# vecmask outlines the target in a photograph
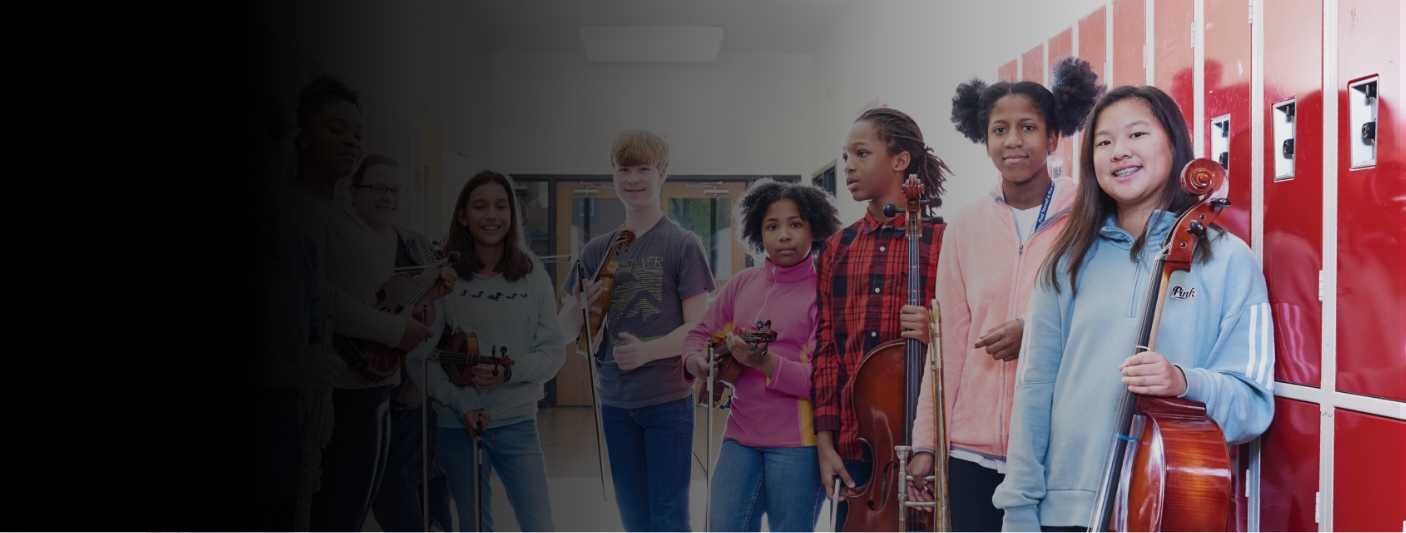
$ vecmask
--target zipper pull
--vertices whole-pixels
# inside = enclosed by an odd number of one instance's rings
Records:
[[[1022,244],[1019,246],[1018,253],[1018,257],[1023,255],[1024,244]]]

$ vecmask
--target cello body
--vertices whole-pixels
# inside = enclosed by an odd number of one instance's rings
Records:
[[[868,483],[854,489],[847,489],[846,496],[850,506],[842,531],[899,531],[898,491],[907,489],[899,483],[901,473],[897,459],[891,450],[900,445],[908,422],[903,419],[906,399],[904,388],[895,384],[905,383],[907,376],[906,340],[891,340],[875,348],[861,360],[852,383],[854,409],[858,417],[858,442],[869,451],[869,456],[874,459],[873,472]]]
[[[1142,428],[1128,471],[1126,519],[1122,531],[1224,531],[1231,501],[1232,472],[1227,447],[1220,428],[1206,413],[1204,404],[1180,399],[1140,396],[1137,401],[1134,425],[1141,424]]]

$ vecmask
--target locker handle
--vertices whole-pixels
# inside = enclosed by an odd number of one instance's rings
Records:
[[[1290,138],[1291,139],[1285,139],[1282,144],[1282,153],[1284,158],[1292,158],[1294,153],[1294,145],[1295,147],[1294,139]]]
[[[1220,165],[1228,171],[1228,152],[1221,152],[1218,157],[1217,160]]]
[[[1374,144],[1376,135],[1376,121],[1369,121],[1364,123],[1363,124],[1361,130],[1361,138],[1364,144],[1368,144],[1369,145]]]

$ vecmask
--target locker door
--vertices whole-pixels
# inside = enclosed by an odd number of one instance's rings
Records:
[[[1264,5],[1264,98],[1265,142],[1257,157],[1264,157],[1263,264],[1274,319],[1276,354],[1275,380],[1316,387],[1320,386],[1322,311],[1318,283],[1322,262],[1322,159],[1323,155],[1322,28],[1322,0],[1281,0]]]
[[[1013,82],[1018,81],[1018,63],[1017,59],[1012,59],[1007,63],[998,68],[998,81],[1002,81]]]
[[[1347,410],[1336,410],[1335,415],[1333,502],[1333,531],[1392,531],[1406,523],[1406,422]]]
[[[1401,4],[1399,0],[1340,0],[1338,18],[1338,75],[1336,91],[1338,102],[1337,176],[1338,200],[1337,227],[1337,391],[1406,401],[1406,353],[1402,352],[1406,325],[1401,308],[1406,304],[1406,247],[1403,242],[1406,205],[1406,173],[1401,134],[1406,123],[1401,111]]]
[[[1142,86],[1146,84],[1146,71],[1144,61],[1144,55],[1146,43],[1146,5],[1144,0],[1113,0],[1113,62],[1110,88],[1126,85]]]
[[[1047,70],[1051,72],[1049,80],[1044,84],[1048,87],[1052,87],[1054,83],[1053,74],[1053,65],[1060,59],[1073,55],[1073,27],[1064,30],[1048,41],[1048,55],[1049,61]],[[1060,138],[1057,151],[1049,157],[1048,162],[1052,178],[1073,175],[1073,144],[1072,139]]]
[[[1318,405],[1284,398],[1275,398],[1275,418],[1261,440],[1260,531],[1318,531],[1315,515],[1316,495],[1319,485],[1319,462],[1320,422]]]
[[[1021,76],[1020,81],[1033,81],[1041,84],[1045,84],[1044,75],[1044,44],[1042,43],[1021,55]]]
[[[1108,84],[1107,43],[1106,27],[1107,21],[1107,8],[1102,6],[1078,21],[1078,47],[1077,56],[1089,62],[1093,70],[1097,75],[1101,83]],[[1070,158],[1073,163],[1073,170],[1071,175],[1077,180],[1081,171],[1078,167],[1081,150],[1081,134],[1075,134],[1069,141]]]
[[[1194,58],[1190,35],[1194,13],[1193,0],[1153,0],[1153,45],[1152,63],[1154,85],[1168,94],[1177,102],[1188,125],[1194,124]],[[1227,213],[1222,212],[1221,219],[1225,218]],[[1245,74],[1248,80],[1248,67]],[[1242,16],[1245,8],[1242,4]]]
[[[1228,190],[1226,195],[1232,205],[1223,212],[1217,222],[1244,240],[1250,243],[1251,171],[1252,143],[1250,117],[1250,91],[1252,70],[1251,36],[1246,0],[1204,0],[1204,114],[1206,123],[1199,125],[1207,139],[1205,156],[1222,162],[1228,169]],[[1157,75],[1161,78],[1161,65],[1159,61]],[[1162,27],[1161,20],[1157,19],[1159,32]]]

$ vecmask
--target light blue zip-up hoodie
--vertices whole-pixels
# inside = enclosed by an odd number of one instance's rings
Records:
[[[1003,531],[1038,531],[1044,526],[1088,526],[1122,387],[1118,366],[1132,354],[1142,325],[1149,281],[1161,243],[1176,221],[1174,214],[1155,210],[1149,221],[1148,244],[1135,263],[1128,256],[1135,238],[1108,218],[1079,275],[1077,298],[1069,288],[1065,258],[1060,264],[1061,292],[1038,281],[1032,296],[1017,372],[1005,479],[994,494],[993,503],[1005,512]],[[1171,276],[1155,349],[1184,371],[1189,388],[1181,398],[1203,402],[1231,445],[1251,440],[1266,430],[1273,416],[1273,334],[1264,276],[1249,247],[1234,234],[1210,232],[1212,260],[1193,263],[1191,272],[1176,272]]]

